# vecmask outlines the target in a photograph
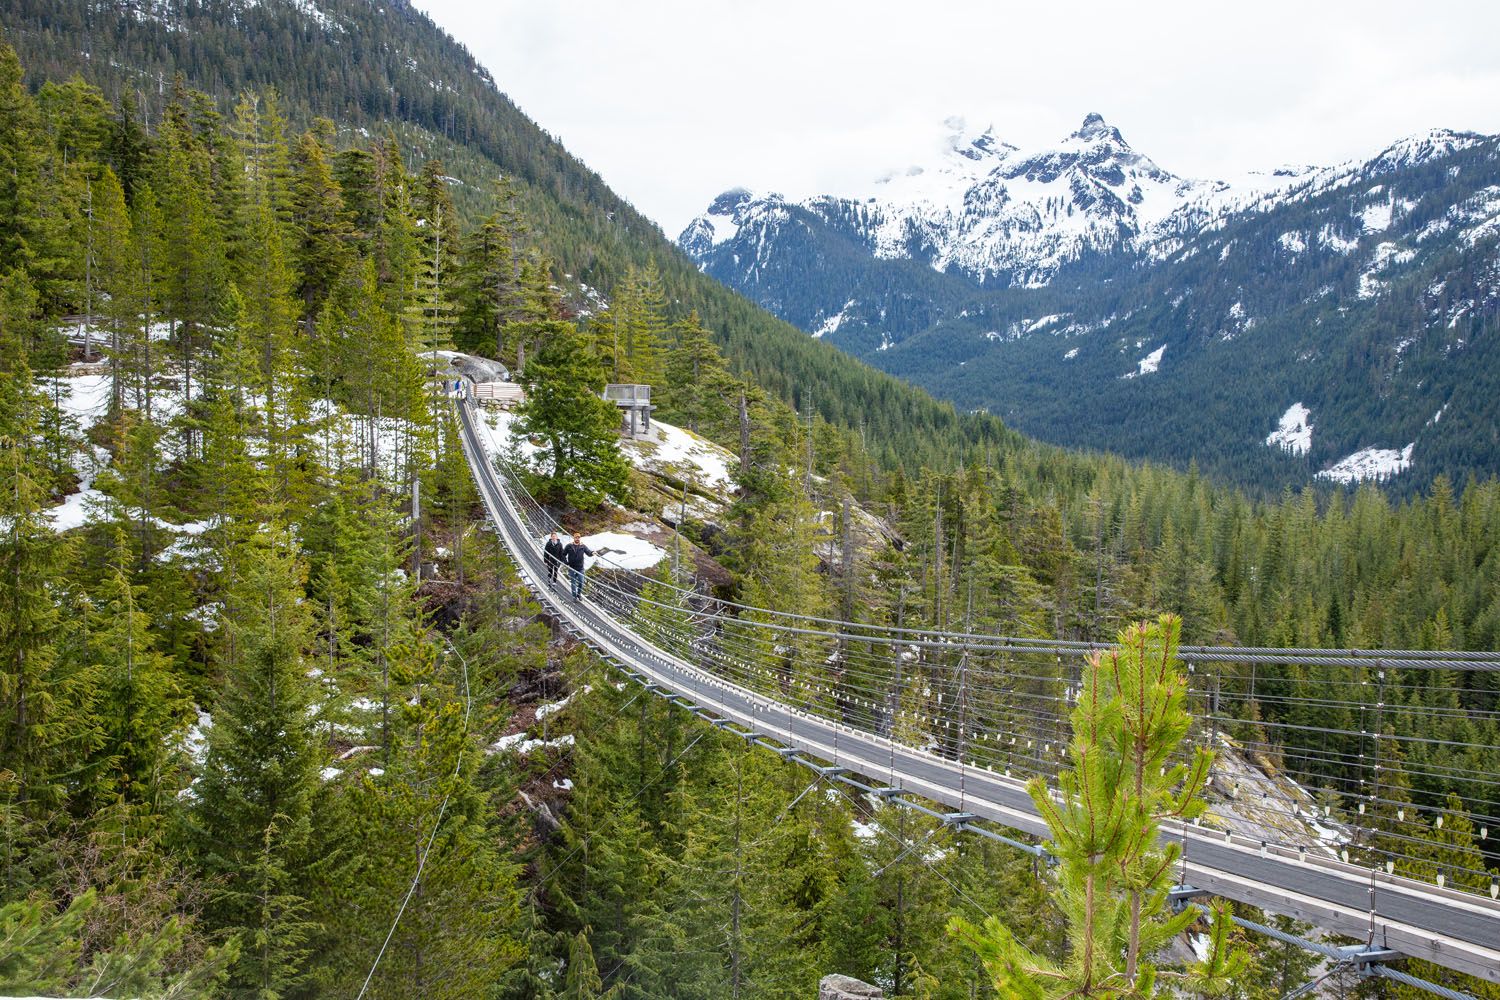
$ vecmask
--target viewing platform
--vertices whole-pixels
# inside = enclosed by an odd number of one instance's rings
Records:
[[[605,386],[603,399],[614,403],[622,413],[622,433],[625,437],[632,438],[650,428],[650,414],[654,408],[651,403],[651,385],[612,383]]]

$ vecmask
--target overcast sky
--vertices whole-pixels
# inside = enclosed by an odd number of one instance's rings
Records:
[[[1500,3],[1495,0],[1363,0],[1262,0],[1258,3],[1160,0],[1138,3],[1048,0],[974,2],[847,0],[415,0],[491,70],[501,90],[673,237],[718,193],[735,185],[799,196],[859,190],[887,171],[931,159],[948,117],[958,115],[1023,148],[1045,145],[1073,131],[1089,111],[1099,111],[1138,150],[1178,175],[1219,178],[1287,163],[1327,164],[1377,151],[1395,138],[1437,126],[1500,133]]]

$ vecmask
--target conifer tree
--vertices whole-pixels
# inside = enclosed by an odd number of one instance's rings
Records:
[[[309,447],[305,439],[308,420],[308,401],[297,349],[298,305],[294,292],[295,274],[282,239],[282,230],[268,201],[252,209],[253,246],[248,256],[247,284],[239,288],[241,307],[235,321],[241,341],[256,351],[259,359],[259,377],[256,387],[261,398],[266,446],[274,483],[288,500],[298,500],[303,494]]]
[[[135,252],[131,218],[126,207],[123,191],[112,170],[105,166],[90,187],[92,270],[99,297],[106,341],[111,368],[111,405],[116,412],[124,406],[127,379],[133,374],[138,385],[145,375],[140,368],[140,340],[145,336],[140,324],[140,310],[136,291]],[[97,324],[91,315],[86,322]]]
[[[455,315],[450,289],[455,280],[460,250],[459,217],[449,193],[450,178],[443,174],[441,161],[429,158],[423,165],[415,184],[413,210],[419,226],[418,256],[407,309],[412,315],[412,325],[417,333],[413,341],[426,350],[447,348],[451,344]]]
[[[0,257],[7,269],[27,266],[35,257],[36,205],[40,196],[39,151],[41,144],[41,124],[34,101],[24,85],[22,67],[14,49],[0,41]]]
[[[456,318],[453,333],[454,341],[464,351],[492,353],[495,358],[514,362],[521,367],[514,354],[506,350],[505,327],[521,314],[523,306],[520,278],[521,258],[515,245],[519,235],[519,223],[508,187],[502,187],[498,195],[500,207],[464,240],[461,260],[455,279]]]
[[[653,259],[643,270],[632,268],[627,274],[609,309],[600,319],[599,343],[611,367],[611,381],[658,385],[663,383],[663,353],[668,327],[666,300],[659,271]]]
[[[498,982],[522,957],[513,931],[520,912],[515,869],[502,855],[494,830],[487,825],[486,796],[476,780],[482,755],[473,731],[465,729],[468,712],[460,680],[439,669],[436,647],[424,642],[399,642],[390,652],[399,708],[395,745],[382,766],[344,793],[340,821],[329,846],[340,855],[330,897],[319,901],[323,921],[337,930],[325,960],[331,987],[357,992],[406,892],[412,893],[365,994],[373,998],[429,997],[458,999],[473,996]]]
[[[523,377],[528,395],[520,410],[519,430],[524,434],[536,436],[547,442],[547,458],[540,485],[547,497],[583,508],[597,507],[605,498],[624,500],[628,491],[628,468],[617,447],[619,419],[614,405],[601,397],[605,382],[598,360],[583,337],[575,332],[559,332],[528,365]]]
[[[162,216],[171,231],[163,240],[161,299],[173,322],[173,339],[183,363],[185,403],[191,407],[201,374],[198,364],[215,319],[221,315],[227,272],[220,229],[204,178],[203,155],[183,126],[165,129],[158,147],[158,165],[151,185],[159,197]],[[187,427],[185,444],[188,457],[196,457],[199,448],[195,431]]]
[[[719,746],[692,786],[679,790],[677,806],[684,847],[673,860],[673,889],[682,903],[672,918],[684,940],[684,957],[677,979],[684,992],[703,997],[749,998],[795,995],[819,974],[820,948],[795,947],[798,937],[807,935],[817,916],[800,906],[793,889],[812,864],[827,863],[818,838],[807,838],[809,808],[793,807],[781,763],[737,741]]]
[[[245,537],[233,577],[227,584],[223,617],[223,687],[214,706],[214,721],[192,815],[198,864],[218,881],[204,914],[215,928],[240,935],[242,951],[231,971],[231,987],[266,998],[290,995],[306,978],[312,927],[308,915],[306,874],[313,829],[312,803],[324,754],[310,709],[313,694],[304,659],[313,635],[309,610],[302,601],[302,572],[289,531],[273,522]]]
[[[116,545],[118,563],[108,572],[96,612],[87,622],[87,638],[94,674],[98,684],[98,709],[103,739],[97,755],[110,761],[110,774],[118,793],[128,801],[159,809],[165,804],[155,798],[169,788],[170,748],[186,720],[186,696],[173,676],[171,660],[157,649],[149,617],[141,606],[142,586],[132,585],[122,564],[129,551],[122,538]]]
[[[573,935],[569,948],[564,981],[561,990],[550,995],[557,1000],[614,1000],[622,994],[623,986],[617,985],[605,991],[589,942],[589,927]]]
[[[298,138],[290,200],[293,223],[296,269],[299,278],[296,291],[302,302],[302,313],[310,322],[318,314],[348,262],[353,235],[340,190],[329,163],[330,151],[328,146],[333,130],[332,122],[320,118]]]
[[[664,391],[661,395],[663,412],[693,431],[713,437],[723,437],[732,415],[734,400],[739,390],[739,384],[730,374],[718,349],[695,311],[671,328],[673,348],[668,352],[663,369]]]
[[[1044,779],[1034,779],[1027,789],[1051,832],[1050,849],[1059,862],[1059,901],[1068,922],[1068,951],[1062,963],[1052,962],[1020,944],[1014,932],[992,917],[980,927],[956,917],[951,930],[973,947],[985,965],[1000,996],[1022,998],[1077,996],[1119,998],[1154,997],[1159,974],[1151,959],[1169,941],[1197,919],[1196,911],[1170,914],[1167,895],[1180,854],[1180,845],[1159,841],[1160,822],[1168,817],[1188,821],[1205,809],[1200,793],[1213,754],[1198,748],[1191,765],[1167,765],[1188,731],[1190,718],[1184,703],[1186,683],[1175,656],[1180,623],[1169,615],[1156,622],[1121,631],[1116,649],[1090,659],[1085,669],[1070,742],[1071,768],[1059,774],[1060,798],[1055,801]],[[1225,936],[1216,932],[1214,954],[1193,970],[1192,987],[1215,995],[1225,992],[1246,961],[1242,955],[1224,953]],[[1227,914],[1220,910],[1214,922],[1227,924]]]
[[[742,593],[745,604],[770,611],[819,616],[831,607],[816,550],[818,520],[813,506],[794,488],[781,497],[756,508],[738,532],[740,547],[737,560],[742,572]],[[799,635],[783,636],[747,625],[742,631],[767,679],[801,705],[828,705],[828,641],[819,637]],[[768,617],[759,612],[746,612],[751,620]]]
[[[72,565],[72,542],[58,535],[43,511],[55,486],[42,446],[46,398],[35,390],[21,335],[26,312],[35,299],[23,274],[12,272],[0,280],[0,376],[0,461],[5,485],[0,490],[0,760],[6,761],[0,780],[0,803],[7,829],[42,820],[67,801],[71,773],[97,728],[88,704],[92,691],[88,680],[62,652],[70,623],[62,616]],[[12,895],[34,877],[25,867],[46,859],[25,857],[26,829],[18,829],[15,837],[7,836],[0,862],[0,885]]]

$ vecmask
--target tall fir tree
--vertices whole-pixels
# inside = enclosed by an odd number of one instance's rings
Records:
[[[214,721],[191,815],[197,863],[217,880],[204,914],[212,926],[240,936],[241,952],[231,971],[231,988],[265,998],[292,996],[307,978],[312,931],[307,896],[314,817],[312,806],[326,750],[317,734],[312,687],[305,661],[313,633],[310,611],[302,600],[302,570],[292,537],[286,528],[273,522],[249,534],[224,596],[222,664],[223,686],[214,705]]]
[[[520,411],[519,431],[547,442],[545,465],[539,472],[539,485],[549,499],[583,508],[595,508],[607,498],[623,501],[628,495],[628,468],[618,449],[619,421],[615,405],[603,399],[604,373],[587,340],[580,333],[561,331],[529,362],[523,377],[527,395]]]

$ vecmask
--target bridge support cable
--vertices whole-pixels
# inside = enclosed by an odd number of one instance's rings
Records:
[[[445,636],[444,646],[457,657],[462,666],[463,689],[465,705],[459,749],[456,758],[452,781],[442,800],[431,831],[419,855],[417,869],[392,921],[391,925],[355,999],[361,1000],[367,991],[411,899],[419,885],[438,832],[441,827],[453,790],[462,769],[465,751],[469,741],[469,729],[472,712],[472,700],[467,660]]]
[[[647,579],[626,570],[593,574],[588,600],[576,606],[547,593],[538,543],[553,522],[509,470],[492,466],[474,431],[472,409],[461,410],[464,446],[487,509],[523,580],[582,640],[641,679],[688,698],[697,709],[714,704],[713,725],[753,732],[772,745],[801,751],[788,759],[817,759],[849,770],[829,780],[846,783],[856,774],[895,791],[895,801],[925,800],[1031,836],[1046,834],[1022,783],[1008,772],[1051,775],[1067,735],[1062,718],[1070,666],[1102,644],[1019,639],[836,621],[745,607],[669,586],[665,603],[641,593]],[[1317,923],[1329,931],[1364,938],[1370,926],[1370,868],[1320,856],[1305,844],[1269,843],[1182,826],[1165,834],[1190,844],[1185,878],[1217,894]],[[1417,957],[1500,982],[1500,904],[1482,897],[1385,873],[1374,908],[1383,942]],[[1325,664],[1349,672],[1353,681],[1380,660],[1388,670],[1500,670],[1500,654],[1294,650],[1187,647],[1193,663],[1236,672],[1249,668],[1252,697],[1262,696],[1256,670]],[[917,701],[903,720],[902,692],[892,686],[907,662],[944,661],[967,653],[964,724],[951,736],[950,700]],[[850,661],[841,681],[858,701],[845,706],[809,663],[798,683],[779,685],[759,667],[780,637],[848,651]],[[694,609],[690,624],[652,629],[662,607]],[[1246,706],[1255,704],[1233,685],[1221,692],[1215,725],[1236,725],[1223,709],[1235,693]],[[1012,691],[1039,696],[1028,708],[1037,727],[1011,710]],[[1344,770],[1331,755],[1308,778]],[[1015,662],[1029,662],[1035,681],[1016,681]],[[1258,720],[1259,731],[1293,735],[1300,730],[1284,723],[1278,731]],[[1411,816],[1441,816],[1444,810],[1410,805]],[[902,741],[900,735],[935,738],[921,748]]]

